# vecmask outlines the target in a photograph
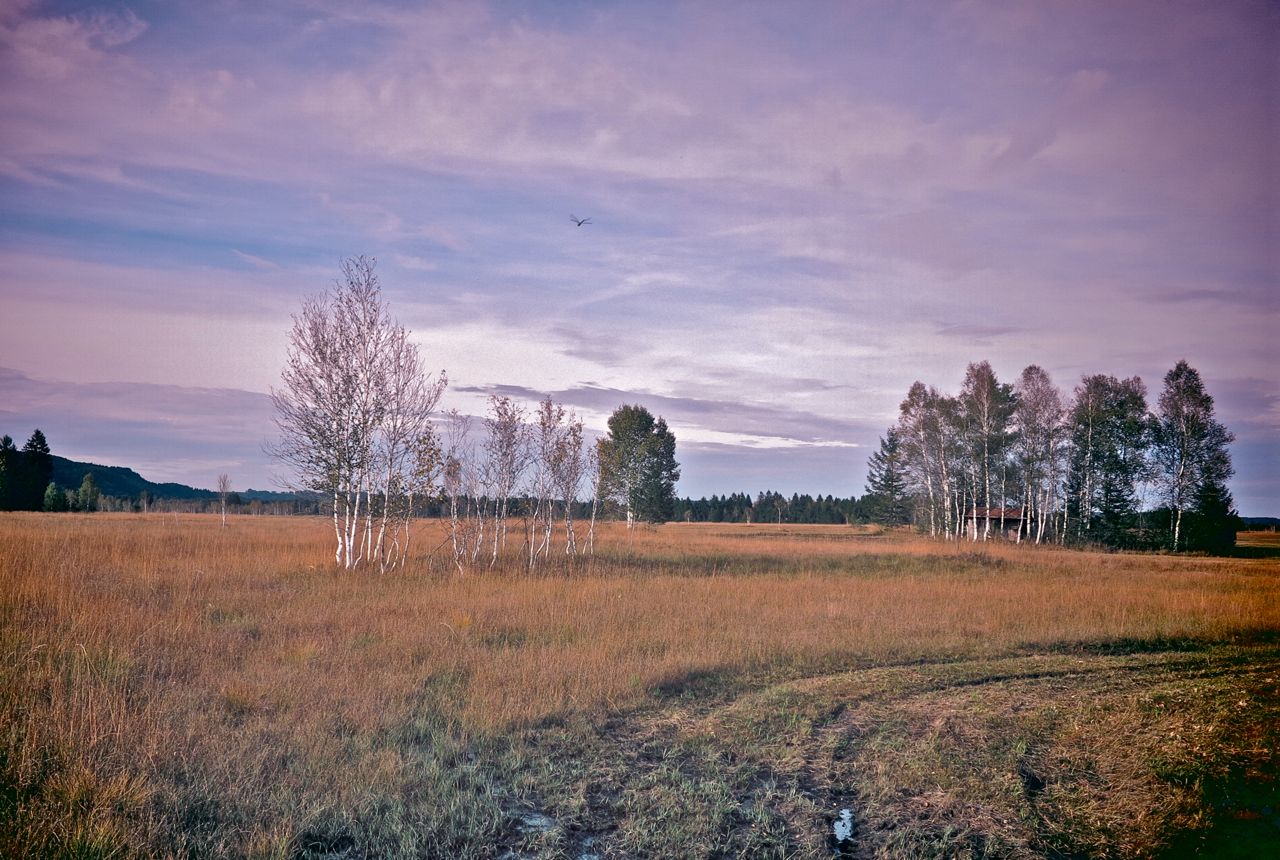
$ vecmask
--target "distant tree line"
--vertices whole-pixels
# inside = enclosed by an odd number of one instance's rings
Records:
[[[675,500],[672,519],[687,522],[740,523],[850,524],[871,522],[874,508],[867,500],[855,497],[839,498],[829,495],[793,494],[789,497],[775,491],[762,491],[754,499],[747,493],[735,493],[722,496],[716,495],[695,500],[688,498]]]
[[[1019,541],[1099,544],[1116,547],[1216,550],[1234,544],[1237,519],[1227,482],[1233,473],[1228,447],[1235,437],[1214,416],[1213,401],[1196,370],[1183,360],[1167,373],[1155,412],[1149,412],[1143,380],[1098,374],[1085,376],[1066,399],[1041,367],[1029,366],[1013,384],[1000,382],[988,362],[969,364],[959,394],[949,396],[919,381],[913,384],[901,405],[898,423],[887,431],[869,464],[868,496],[877,518],[887,522],[912,522],[931,535],[982,541],[1002,532]],[[1144,490],[1155,504],[1143,506]]]
[[[51,449],[43,432],[37,427],[21,450],[17,449],[11,437],[7,435],[0,437],[0,510],[61,512],[68,511],[95,511],[106,507],[111,509],[122,508],[125,502],[111,497],[103,497],[90,473],[86,473],[79,487],[75,489],[64,487],[53,481],[54,465]]]
[[[279,494],[263,493],[270,498],[243,498],[235,491],[204,498],[190,496],[200,492],[177,484],[155,485],[161,495],[144,488],[136,493],[117,494],[106,492],[101,488],[93,470],[85,470],[77,486],[65,486],[56,480],[56,476],[68,477],[69,466],[84,465],[54,457],[44,432],[37,428],[22,449],[17,449],[10,435],[0,436],[0,510],[15,511],[76,512],[148,512],[203,513],[215,510],[225,501],[227,512],[256,515],[319,514],[322,503],[315,497],[276,498]],[[125,472],[136,481],[142,481],[130,471],[116,467],[93,467],[107,476],[106,484],[118,486],[122,483],[112,473]],[[184,492],[183,497],[172,497],[163,494],[167,488]]]

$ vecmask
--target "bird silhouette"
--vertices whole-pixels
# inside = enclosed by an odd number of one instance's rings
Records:
[[[579,227],[591,223],[590,217],[580,219],[575,215],[571,214],[570,219]]]

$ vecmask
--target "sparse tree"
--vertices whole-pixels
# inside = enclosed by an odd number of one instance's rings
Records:
[[[484,538],[483,526],[484,522],[474,444],[471,439],[471,419],[454,409],[448,413],[446,423],[446,438],[442,464],[442,481],[444,493],[449,505],[450,541],[454,562],[460,573],[465,571],[468,561],[474,562]]]
[[[220,503],[221,519],[222,527],[226,527],[227,502],[231,489],[231,483],[228,475],[224,473],[219,475],[217,482],[217,491]]]
[[[930,393],[922,381],[915,381],[910,389],[907,396],[900,405],[900,413],[896,434],[901,441],[908,474],[913,489],[923,504],[928,520],[928,529],[931,536],[938,535],[937,508],[938,489],[934,483],[934,456],[928,426],[932,418],[932,407]]]
[[[566,537],[565,555],[573,556],[579,552],[573,519],[573,507],[578,497],[584,477],[590,469],[590,460],[584,441],[584,422],[570,411],[563,430],[558,437],[553,470],[555,486],[562,502]]]
[[[430,476],[432,457],[439,457],[431,435],[422,430],[445,385],[444,374],[435,380],[425,376],[416,346],[408,341],[407,332],[389,316],[371,259],[360,257],[343,261],[342,278],[333,289],[305,301],[301,314],[294,318],[281,389],[272,391],[281,439],[272,451],[295,473],[295,489],[322,493],[332,500],[336,563],[348,569],[376,557],[383,568],[403,561],[404,542],[387,542],[388,526],[394,516],[406,526],[411,512],[404,504],[405,496],[422,489],[418,476]]]
[[[383,394],[386,407],[375,439],[374,476],[378,492],[367,506],[367,535],[373,535],[375,510],[374,499],[381,505],[372,551],[382,570],[403,564],[408,550],[414,499],[438,493],[442,460],[441,447],[431,419],[447,385],[447,378],[443,370],[437,377],[428,374],[416,345],[411,342],[405,329],[395,325],[386,342],[386,365]]]
[[[559,461],[563,453],[561,438],[564,432],[565,409],[547,395],[539,404],[535,414],[536,422],[532,429],[531,486],[533,504],[529,519],[530,526],[527,536],[528,562],[531,569],[537,558],[549,552],[555,519],[554,509]]]
[[[490,566],[496,564],[500,551],[505,545],[507,534],[507,522],[511,501],[529,464],[529,429],[524,420],[526,411],[510,397],[493,395],[490,399],[486,425],[488,433],[485,443],[485,456],[494,506],[494,528]]]

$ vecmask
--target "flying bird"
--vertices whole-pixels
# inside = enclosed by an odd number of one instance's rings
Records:
[[[591,222],[590,217],[580,219],[575,215],[570,214],[571,219],[579,228],[585,224],[590,224]]]

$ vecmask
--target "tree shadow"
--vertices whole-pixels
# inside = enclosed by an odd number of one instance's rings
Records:
[[[1242,768],[1235,770],[1225,778],[1206,784],[1204,791],[1204,807],[1212,811],[1209,827],[1177,833],[1157,856],[1157,860],[1183,860],[1187,858],[1222,858],[1226,860],[1280,856],[1280,767],[1274,762],[1262,771],[1245,772]]]

